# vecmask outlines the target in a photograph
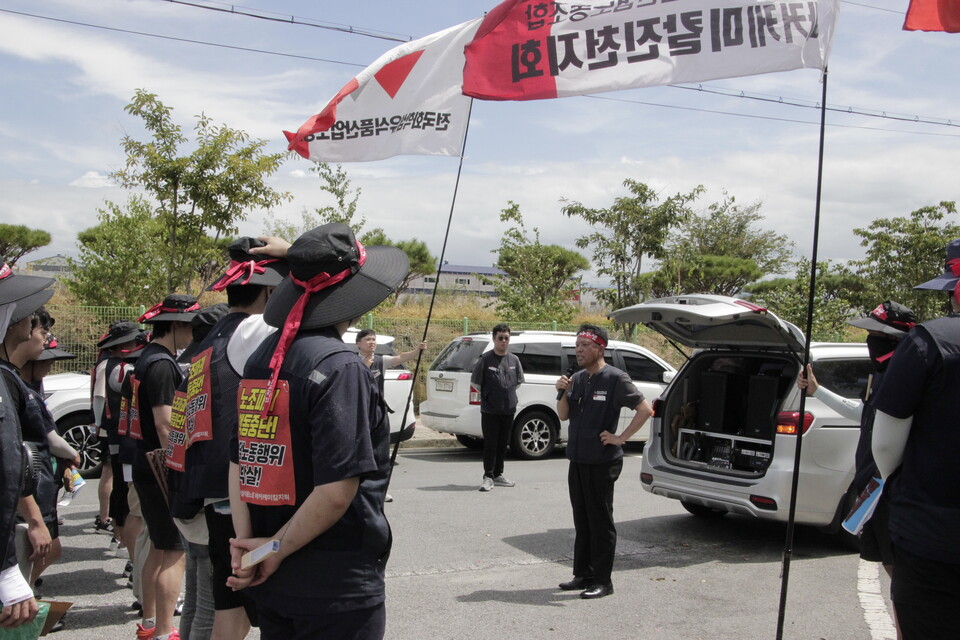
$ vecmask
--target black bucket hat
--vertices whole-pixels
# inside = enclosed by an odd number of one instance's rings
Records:
[[[97,344],[98,349],[107,349],[135,340],[142,332],[138,324],[132,321],[126,320],[122,320],[111,323],[107,333]]]
[[[193,296],[182,294],[171,294],[164,299],[164,301],[155,305],[141,316],[137,321],[141,323],[152,323],[168,321],[180,321],[189,323],[200,309],[198,302]]]
[[[364,247],[358,243],[349,227],[340,223],[330,223],[306,232],[291,245],[287,253],[290,275],[274,291],[265,308],[264,319],[270,326],[283,327],[290,313],[309,287],[316,290],[308,294],[299,326],[305,330],[330,326],[359,317],[371,310],[395,291],[406,277],[409,267],[409,260],[403,251],[394,247],[382,246]]]
[[[51,285],[55,282],[52,278],[15,274],[7,264],[3,263],[0,269],[0,305],[17,303],[10,319],[11,324],[15,323],[30,315],[46,303],[53,295],[54,291]]]
[[[44,350],[36,360],[39,361],[62,360],[75,359],[77,356],[62,349],[59,345],[55,337],[50,336],[44,346]]]
[[[947,244],[946,251],[945,271],[942,275],[915,286],[914,289],[933,290],[949,291],[955,289],[960,279],[960,239],[954,239]]]
[[[916,325],[916,315],[912,310],[905,306],[893,301],[885,301],[864,318],[848,321],[847,324],[866,330],[879,331],[885,334],[900,339]]]
[[[224,275],[209,288],[215,291],[220,291],[230,286],[254,285],[275,286],[279,285],[289,272],[289,268],[285,260],[261,254],[253,254],[248,251],[252,248],[263,247],[267,243],[252,237],[239,237],[229,247],[230,263]]]

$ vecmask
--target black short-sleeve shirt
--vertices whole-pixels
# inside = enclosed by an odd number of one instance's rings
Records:
[[[618,432],[620,409],[624,408],[635,409],[645,398],[626,373],[610,365],[606,365],[591,377],[585,369],[573,374],[571,387],[566,391],[570,420],[566,453],[569,460],[577,463],[594,464],[613,461],[623,456],[622,447],[602,444],[599,434],[603,431],[614,433]]]

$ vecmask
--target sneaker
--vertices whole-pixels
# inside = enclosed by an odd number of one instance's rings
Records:
[[[501,487],[515,487],[515,482],[511,481],[501,474],[493,479],[493,485]]]
[[[384,501],[387,503],[393,502],[394,501],[393,497],[389,494],[386,494],[385,499]]]
[[[125,565],[122,575],[122,577],[126,577],[131,578],[132,574],[133,567],[132,562],[128,561]]]
[[[494,486],[494,479],[488,476],[484,476],[482,483],[478,491],[485,492],[490,491]]]
[[[173,628],[170,633],[165,636],[161,636],[159,640],[180,640],[181,638],[178,628]]]
[[[96,533],[113,534],[114,528],[112,518],[107,518],[104,522],[98,514],[95,518],[94,527],[94,532]]]
[[[139,623],[137,623],[136,636],[136,640],[153,640],[155,631],[155,627],[145,628]]]
[[[174,612],[174,616],[181,616],[184,604],[184,598],[178,598]]]

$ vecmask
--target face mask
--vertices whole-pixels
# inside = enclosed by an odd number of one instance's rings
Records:
[[[884,371],[893,352],[900,341],[888,337],[872,336],[867,337],[866,342],[868,349],[869,356],[874,363],[877,371]]]

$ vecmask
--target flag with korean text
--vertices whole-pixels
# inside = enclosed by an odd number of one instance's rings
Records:
[[[921,31],[937,31],[955,33],[960,33],[960,0],[910,0],[904,24],[902,30]]]
[[[289,142],[288,148],[306,158],[321,162],[345,162],[378,160],[402,154],[427,155],[459,155],[467,126],[470,99],[461,93],[464,45],[472,39],[480,22],[476,19],[401,45],[387,52],[345,85],[321,111],[307,120],[296,133],[283,131]]]
[[[465,51],[464,94],[488,100],[529,100],[554,98],[677,83],[686,83],[806,68],[826,68],[838,15],[838,0],[595,0],[591,2],[553,2],[541,0],[506,0],[489,12]]]

